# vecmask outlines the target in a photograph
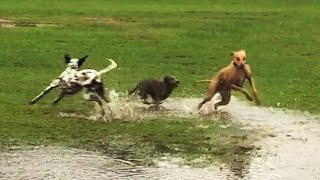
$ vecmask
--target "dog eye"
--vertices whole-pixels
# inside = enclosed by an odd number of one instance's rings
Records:
[[[246,61],[246,58],[244,56],[243,60]]]
[[[235,59],[238,61],[240,61],[240,58],[238,57]]]

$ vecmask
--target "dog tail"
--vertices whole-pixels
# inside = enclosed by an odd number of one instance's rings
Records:
[[[99,71],[99,73],[100,75],[108,72],[116,68],[117,68],[117,64],[113,61],[115,60],[109,59],[108,60],[112,63],[106,67],[106,68]]]
[[[130,96],[137,92],[138,88],[137,85],[136,87],[132,89],[132,90],[128,92],[129,97]]]
[[[203,83],[206,82],[207,83],[212,81],[210,80],[198,80],[200,81],[196,81],[193,85],[195,85],[199,83]]]

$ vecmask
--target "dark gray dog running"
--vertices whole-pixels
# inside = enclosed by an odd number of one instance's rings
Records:
[[[143,102],[143,103],[148,104],[153,104],[158,105],[162,103],[162,101],[169,97],[173,90],[173,89],[177,87],[180,82],[179,80],[172,76],[165,76],[163,80],[149,79],[141,81],[136,85],[136,87],[129,92],[129,96],[135,93],[139,95]],[[148,95],[154,100],[151,103],[147,101]]]

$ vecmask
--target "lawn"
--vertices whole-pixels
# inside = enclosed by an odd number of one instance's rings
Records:
[[[56,108],[49,105],[58,92],[49,94],[33,107],[26,104],[54,78],[64,69],[63,56],[67,52],[78,58],[88,53],[89,57],[84,67],[99,69],[109,64],[104,58],[113,58],[119,65],[119,69],[112,72],[104,79],[108,86],[122,92],[132,87],[138,80],[148,77],[160,78],[166,75],[175,75],[182,83],[172,96],[181,97],[202,97],[206,91],[206,85],[199,85],[195,88],[192,84],[197,80],[210,78],[222,67],[230,62],[229,52],[243,48],[247,50],[248,62],[252,68],[263,106],[274,106],[278,104],[284,108],[304,110],[319,114],[320,62],[316,59],[320,54],[318,49],[320,41],[320,3],[314,0],[288,0],[280,2],[276,0],[218,1],[201,0],[197,1],[166,0],[150,1],[137,0],[133,1],[126,0],[116,1],[94,0],[90,1],[80,0],[53,1],[31,0],[22,1],[14,0],[2,0],[0,7],[0,23],[10,19],[17,26],[10,28],[0,27],[0,68],[1,74],[0,95],[1,115],[0,126],[1,146],[54,144],[84,148],[106,150],[97,140],[103,137],[114,139],[118,134],[123,135],[122,127],[132,130],[146,126],[144,130],[146,134],[137,136],[130,131],[130,137],[135,137],[137,142],[142,142],[141,137],[147,136],[148,147],[156,147],[154,141],[161,135],[152,130],[156,125],[161,131],[168,128],[165,124],[182,128],[182,132],[195,126],[197,122],[181,121],[171,124],[166,120],[157,120],[149,122],[116,122],[111,124],[88,122],[83,120],[61,119],[55,115],[62,109],[75,109],[82,112],[88,108],[80,97],[73,97],[63,102]],[[211,135],[218,137],[224,136],[217,122],[206,122],[216,131],[206,130],[199,140]],[[184,139],[183,149],[188,149],[186,145],[198,145],[195,139],[187,143]],[[161,143],[168,147],[171,142],[162,138]],[[240,130],[230,129],[229,133],[241,134]],[[204,142],[204,147],[215,143]],[[111,129],[119,130],[110,134]],[[44,27],[36,27],[40,23]],[[230,152],[237,147],[231,147]],[[160,152],[152,150],[151,153]],[[171,152],[169,147],[166,152]],[[234,93],[241,98],[240,94]],[[194,152],[200,154],[204,152]]]

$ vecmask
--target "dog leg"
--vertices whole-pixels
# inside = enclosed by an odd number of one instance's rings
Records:
[[[89,92],[85,92],[83,98],[84,96],[84,99],[88,101],[92,101],[97,102],[102,109],[101,113],[103,117],[105,115],[105,111],[104,111],[102,102],[101,101],[98,96],[93,94],[94,93]]]
[[[162,97],[161,97],[158,95],[152,97],[153,101],[151,104],[155,104],[153,105],[158,106],[161,104],[162,104]]]
[[[140,97],[140,98],[144,104],[149,104],[147,105],[151,104],[151,103],[147,101],[148,95],[149,94],[144,91],[140,90],[139,89],[138,94]]]
[[[261,105],[261,101],[259,99],[257,95],[257,91],[253,77],[249,77],[251,78],[248,78],[249,83],[251,86],[254,100],[256,105]]]
[[[230,91],[226,90],[222,91],[220,91],[221,96],[222,98],[220,102],[214,104],[214,109],[217,110],[219,106],[227,105],[230,101],[231,97],[231,95]]]
[[[61,81],[60,79],[57,79],[53,80],[49,86],[45,88],[42,92],[30,101],[29,104],[34,104],[43,96],[48,93],[53,89],[61,85],[61,83],[60,85]]]
[[[65,91],[62,91],[59,96],[60,97],[58,97],[53,101],[52,102],[53,105],[55,105],[59,102],[64,98],[66,94]]]
[[[217,92],[217,89],[218,85],[216,80],[215,80],[211,81],[211,82],[208,88],[208,90],[207,97],[203,99],[203,101],[198,104],[197,109],[200,110],[204,103],[205,104],[207,102],[209,102]]]
[[[107,97],[105,96],[105,92],[103,83],[97,83],[95,90],[100,99],[106,102],[107,103],[111,102],[110,101],[109,97]]]
[[[250,66],[246,64],[245,66],[245,70],[247,74],[247,78],[252,89],[253,97],[256,105],[260,105],[261,103],[261,102],[258,97],[257,95],[257,91],[254,80],[252,76],[252,72]]]
[[[253,101],[253,99],[249,94],[246,89],[240,87],[236,85],[232,84],[231,87],[232,90],[239,91],[244,94],[249,101]]]

